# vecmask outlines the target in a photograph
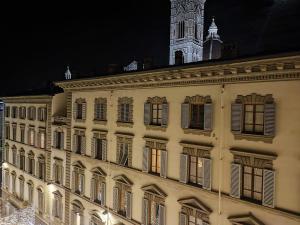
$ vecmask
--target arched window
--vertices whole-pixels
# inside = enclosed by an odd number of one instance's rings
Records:
[[[38,158],[38,162],[37,175],[39,179],[44,180],[45,178],[45,157],[42,155],[41,154]]]
[[[33,190],[34,192],[34,186],[32,181],[30,179],[27,183],[28,187],[28,203],[31,204],[33,203],[33,198],[34,194]]]
[[[176,65],[180,65],[184,63],[184,56],[182,51],[176,51],[175,54],[175,63]]]
[[[86,167],[79,161],[73,163],[72,182],[72,191],[80,195],[83,195],[84,193],[84,186],[85,182],[84,171]]]
[[[19,198],[22,200],[24,200],[24,178],[21,174],[21,176],[19,176]]]
[[[177,31],[178,29],[178,39],[184,38],[185,36],[185,22],[184,21],[180,21],[177,26],[178,26]]]
[[[61,193],[59,191],[55,191],[54,193],[53,191],[53,197],[52,212],[52,216],[59,219],[60,220],[62,220],[63,216],[63,212],[62,214],[63,209],[62,198],[63,197]]]
[[[19,168],[24,171],[25,169],[25,151],[22,147],[19,152],[20,156],[19,157]]]
[[[16,195],[16,172],[14,171],[13,170],[11,174],[12,178],[12,194],[15,195]]]
[[[4,157],[6,162],[9,162],[9,145],[7,142],[5,145],[5,150],[4,154],[5,152],[5,157]]]
[[[42,188],[43,187],[39,187],[37,188],[38,196],[38,210],[39,214],[43,214],[44,212],[44,200],[45,202],[44,197],[44,192]]]
[[[91,200],[103,206],[105,206],[106,188],[105,177],[106,175],[101,168],[97,167],[98,168],[94,168],[91,172],[92,172],[91,187],[91,197],[90,195]]]
[[[33,152],[31,150],[28,154],[28,159],[27,172],[33,175],[34,175],[35,171],[35,161],[34,156],[35,156]]]
[[[10,184],[9,185],[10,180],[9,171],[10,170],[6,169],[4,171],[4,187],[8,192],[9,188]]]
[[[17,166],[17,149],[15,145],[13,145],[12,148],[12,161],[13,165]]]
[[[81,202],[77,200],[74,200],[72,203],[71,221],[71,224],[74,225],[84,225],[84,208]]]

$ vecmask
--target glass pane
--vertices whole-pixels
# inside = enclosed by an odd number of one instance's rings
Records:
[[[255,118],[255,123],[258,124],[263,125],[264,121],[264,114],[262,113],[256,113]]]
[[[245,111],[250,112],[252,112],[254,108],[254,106],[252,105],[245,105]]]
[[[204,184],[203,183],[203,159],[199,157],[198,158],[197,176],[197,183],[200,185]]]
[[[195,183],[196,183],[196,179],[197,173],[196,169],[197,167],[197,158],[192,156],[191,155],[190,162],[190,182]]]
[[[245,129],[246,132],[252,132],[253,130],[253,125],[245,125],[244,129]]]
[[[253,124],[253,113],[251,112],[246,112],[245,115],[245,123],[248,124]]]
[[[256,112],[264,112],[264,105],[256,105]]]

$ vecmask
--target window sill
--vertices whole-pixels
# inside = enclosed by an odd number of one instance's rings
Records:
[[[196,129],[187,128],[183,129],[185,134],[193,134],[198,135],[211,136],[212,131],[210,130],[204,130]]]
[[[83,119],[75,119],[75,122],[78,123],[83,123],[87,120]]]
[[[168,127],[164,127],[160,125],[145,125],[147,130],[157,130],[165,132],[167,128]]]
[[[95,119],[92,121],[96,124],[101,125],[107,125],[107,120],[100,120]]]
[[[253,134],[237,133],[233,133],[235,140],[240,140],[257,141],[261,141],[267,143],[271,143],[269,144],[273,143],[274,136],[257,135]]]
[[[120,127],[128,127],[132,128],[133,126],[133,122],[127,122],[117,121],[117,126]]]

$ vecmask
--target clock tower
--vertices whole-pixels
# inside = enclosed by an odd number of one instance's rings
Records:
[[[204,19],[204,5],[206,0],[171,0],[171,13],[170,36],[170,53],[169,64],[172,65],[202,61],[203,55],[203,41]]]

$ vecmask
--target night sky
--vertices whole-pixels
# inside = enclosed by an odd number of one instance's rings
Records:
[[[118,64],[125,65],[134,59],[140,60],[147,57],[153,57],[155,67],[168,65],[169,43],[169,28],[170,4],[168,0],[152,0],[146,1],[128,0],[122,1],[98,1],[99,4],[92,5],[82,1],[78,4],[74,1],[68,5],[41,2],[37,4],[23,3],[15,3],[2,9],[8,13],[1,16],[2,26],[2,49],[3,63],[1,79],[2,79],[1,96],[20,91],[24,89],[42,87],[49,81],[62,80],[68,64],[73,74],[81,77],[104,74],[108,64]],[[205,11],[206,32],[213,16],[216,20],[222,40],[226,42],[235,42],[239,48],[240,55],[250,55],[265,52],[272,52],[294,50],[300,50],[300,0],[207,0]]]

